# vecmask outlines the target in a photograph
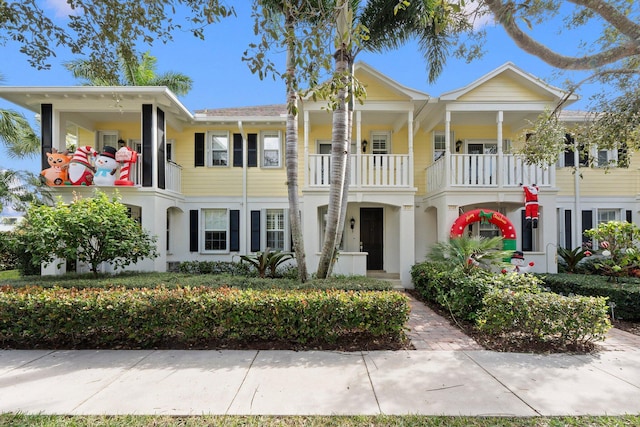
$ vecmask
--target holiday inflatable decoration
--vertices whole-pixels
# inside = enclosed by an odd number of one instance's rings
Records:
[[[466,227],[470,224],[476,222],[487,223],[491,223],[495,225],[501,230],[503,238],[503,250],[516,250],[516,236],[515,229],[511,221],[504,215],[496,211],[485,209],[476,209],[469,212],[462,214],[454,223],[451,228],[450,235],[451,238],[461,237]]]
[[[118,166],[118,162],[116,160],[116,148],[109,146],[105,146],[103,152],[96,157],[95,162],[96,171],[94,177],[94,184],[98,186],[114,186],[116,179],[116,174]]]
[[[54,148],[51,153],[46,153],[47,157],[47,161],[50,167],[41,171],[41,177],[43,177],[45,184],[49,186],[57,186],[64,185],[68,180],[68,169],[71,158],[66,150],[61,153]]]
[[[519,251],[514,251],[511,257],[511,264],[514,266],[512,271],[521,274],[526,273],[536,264],[533,262],[529,262],[528,265],[525,265],[525,260],[523,252]],[[503,273],[506,273],[507,271],[503,269]]]
[[[134,184],[130,179],[130,170],[131,164],[136,163],[137,159],[137,152],[128,147],[124,146],[117,151],[115,157],[117,161],[121,164],[120,177],[115,183],[115,185],[124,186],[133,186]]]
[[[523,186],[524,195],[525,199],[525,218],[528,226],[534,228],[538,228],[539,210],[539,206],[538,201],[539,187],[535,184]]]
[[[81,146],[75,151],[69,165],[69,182],[73,185],[90,185],[92,184],[95,171],[92,161],[97,154],[96,150],[90,146]]]

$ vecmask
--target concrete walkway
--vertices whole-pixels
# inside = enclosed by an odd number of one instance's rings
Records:
[[[160,351],[148,350],[126,351],[83,350],[79,351],[15,350],[0,351],[0,412],[15,412],[55,414],[154,414],[177,415],[224,414],[305,415],[360,414],[494,415],[526,416],[547,415],[611,415],[640,413],[640,337],[615,330],[608,337],[602,351],[593,355],[537,355],[484,351],[424,305],[413,301],[409,334],[417,350],[360,352],[230,351]]]

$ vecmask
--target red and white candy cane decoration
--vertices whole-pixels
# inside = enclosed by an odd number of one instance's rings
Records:
[[[115,185],[122,186],[132,186],[135,184],[129,179],[130,169],[130,165],[137,162],[137,152],[128,147],[124,146],[116,152],[116,160],[122,164],[120,172],[120,179],[115,181]]]

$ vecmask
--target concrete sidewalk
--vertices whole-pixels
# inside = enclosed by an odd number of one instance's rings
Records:
[[[346,353],[313,351],[97,351],[38,351],[0,350],[0,412],[14,412],[56,414],[153,414],[176,415],[225,414],[301,415],[368,414],[494,415],[530,416],[541,415],[608,415],[640,413],[640,349],[632,351],[605,351],[595,355],[541,355],[471,351],[383,351]]]

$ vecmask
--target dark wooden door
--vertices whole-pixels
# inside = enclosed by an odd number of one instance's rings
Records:
[[[367,270],[384,270],[383,255],[383,208],[360,208],[360,234],[362,245],[362,251],[368,252],[367,261]]]

